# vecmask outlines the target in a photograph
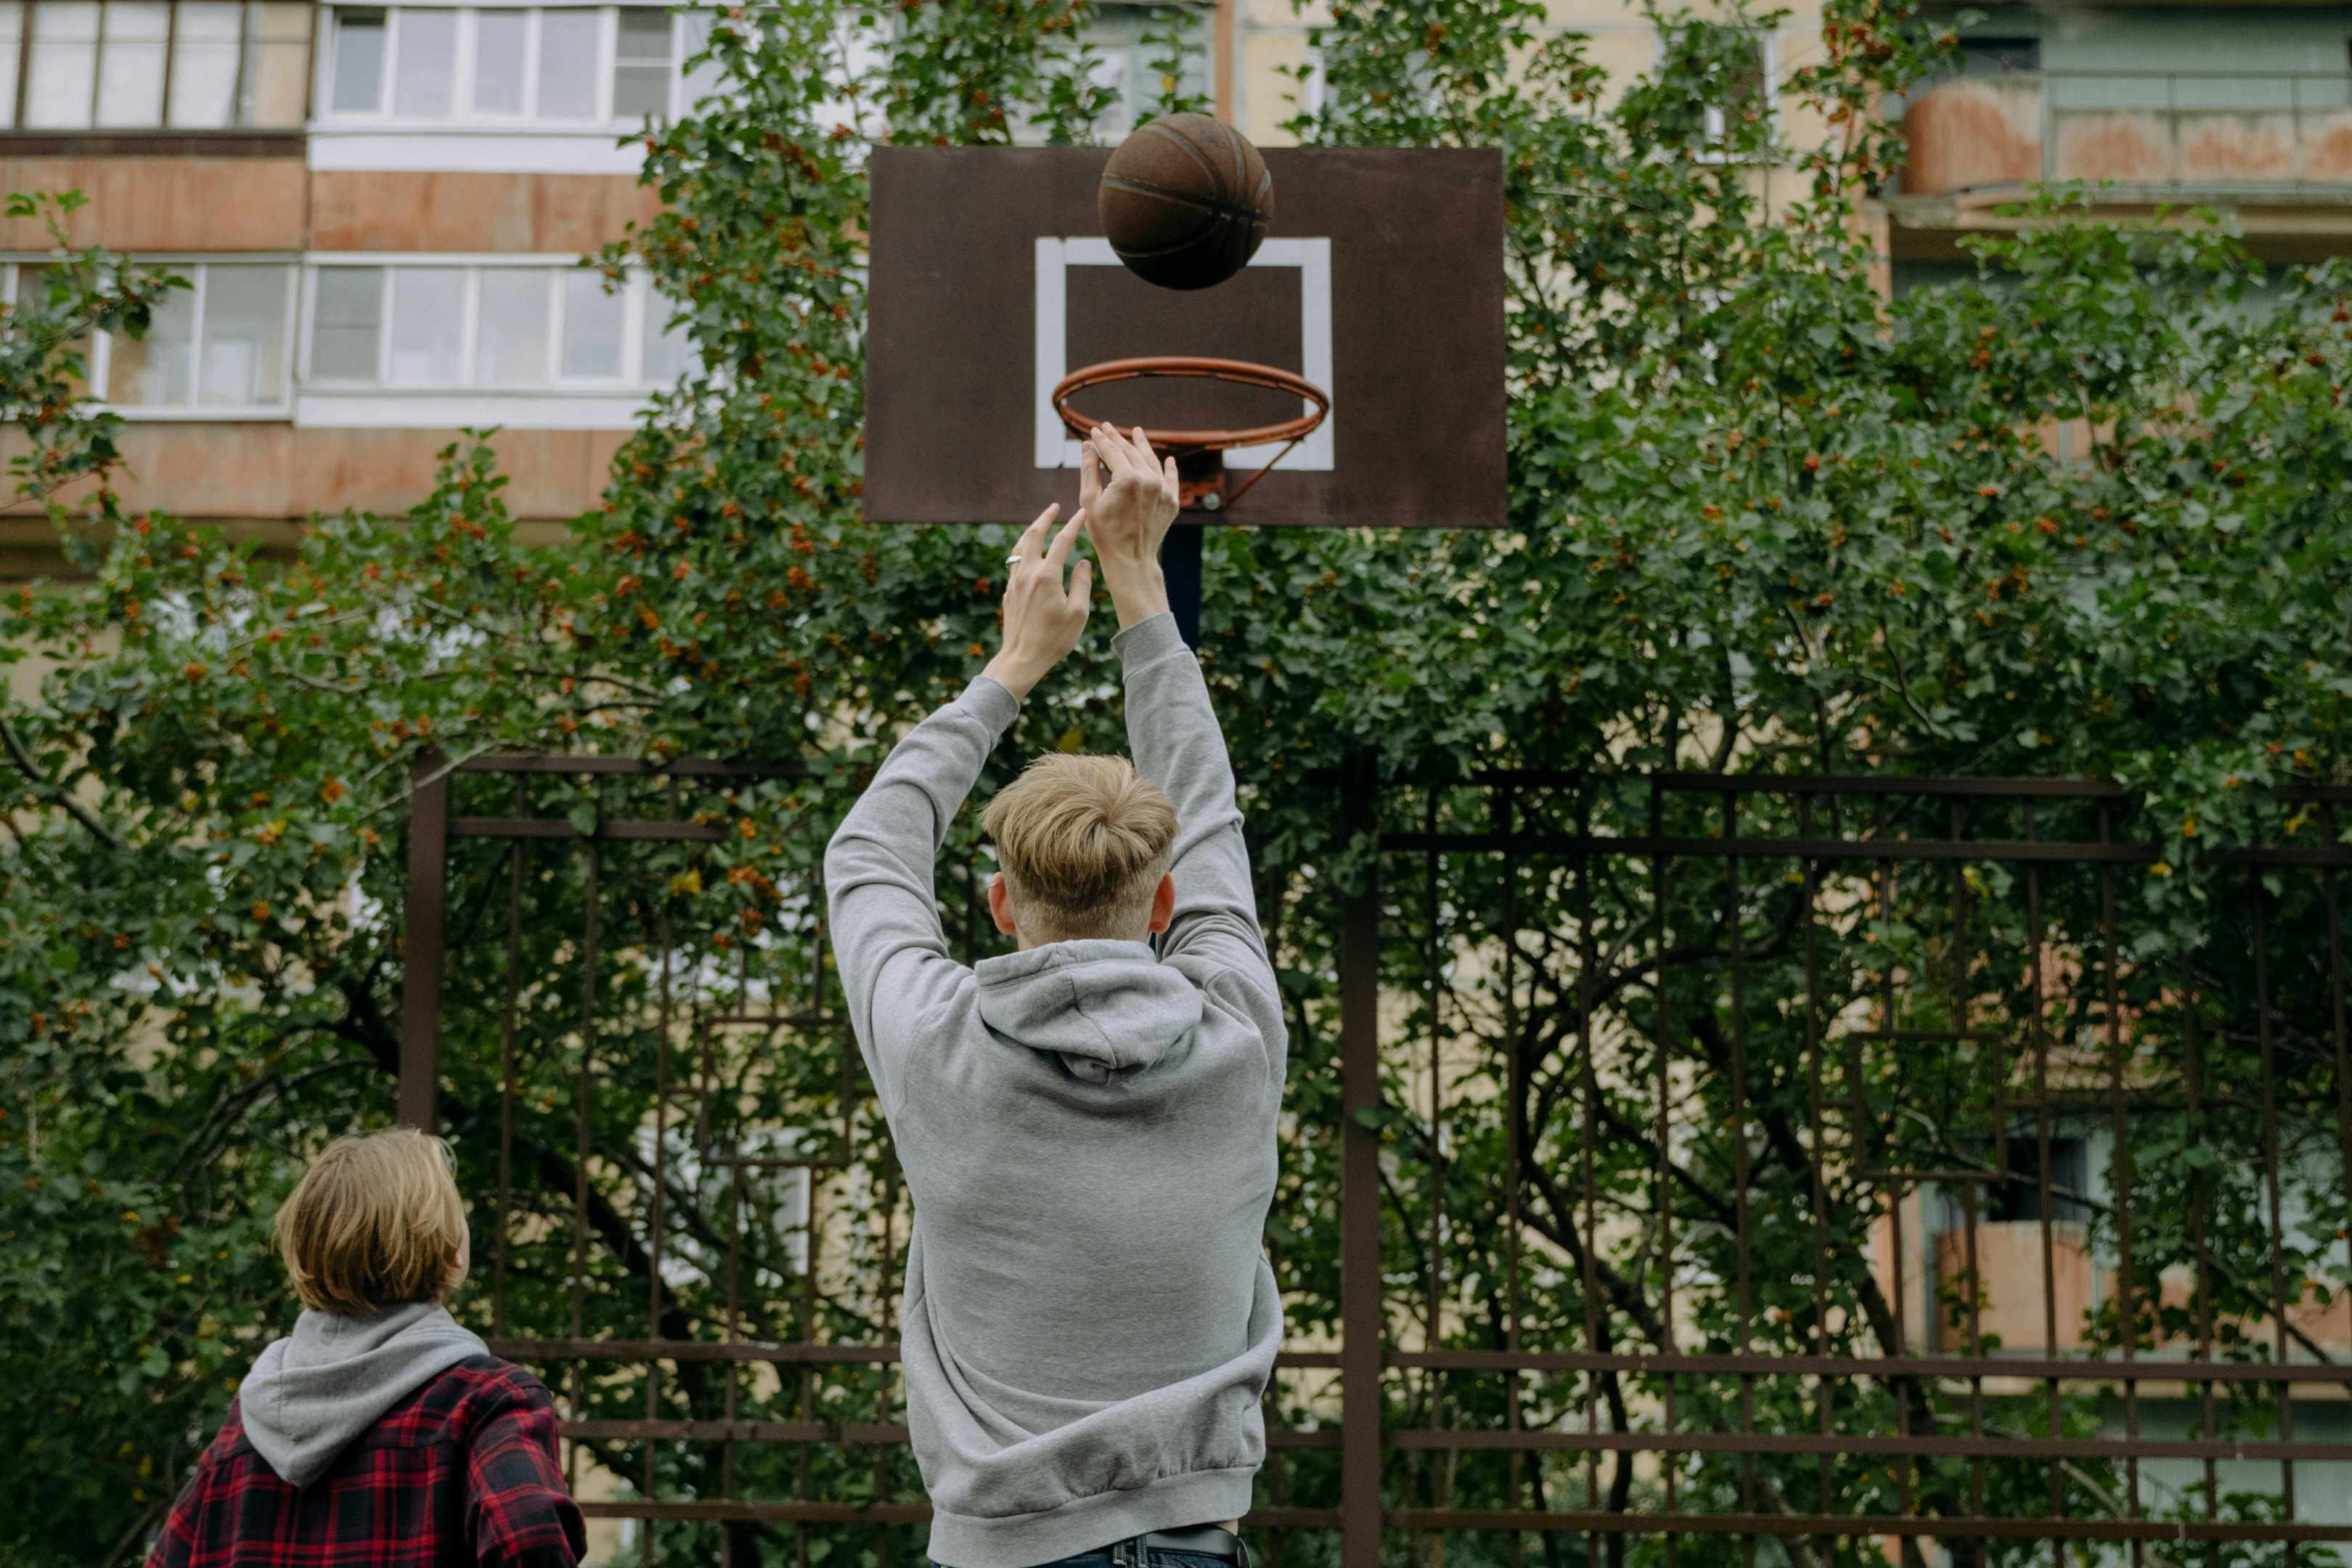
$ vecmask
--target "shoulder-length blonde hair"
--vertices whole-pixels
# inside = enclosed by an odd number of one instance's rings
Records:
[[[276,1215],[273,1234],[296,1294],[307,1309],[347,1315],[360,1315],[400,1303],[441,1300],[464,1279],[468,1260],[469,1236],[447,1149],[441,1140],[408,1127],[339,1140],[319,1156]]]

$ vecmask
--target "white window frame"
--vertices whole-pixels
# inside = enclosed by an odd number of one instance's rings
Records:
[[[576,255],[533,255],[313,252],[302,258],[301,319],[295,352],[294,422],[299,426],[346,427],[435,427],[494,424],[519,429],[634,429],[648,400],[672,384],[646,375],[647,312],[665,310],[648,273],[632,269],[621,288],[621,374],[615,377],[563,376],[563,281],[568,276],[588,276]],[[459,268],[466,272],[458,381],[449,385],[395,385],[383,379],[390,363],[392,273],[402,268]],[[480,279],[491,270],[517,268],[545,271],[550,290],[547,380],[525,384],[479,381]],[[335,266],[382,268],[385,293],[379,326],[378,380],[320,379],[311,374],[318,278]]]
[[[1763,126],[1769,139],[1777,142],[1780,130],[1780,29],[1776,26],[1759,26],[1748,29],[1760,47],[1765,109]],[[1693,153],[1697,162],[1724,164],[1776,161],[1768,157],[1760,160],[1749,154],[1734,154],[1712,146],[1702,146]],[[1666,46],[1663,33],[1652,28],[1653,74],[1664,68]],[[1724,114],[1723,106],[1709,106],[1714,113]]]
[[[133,423],[179,423],[281,422],[291,416],[296,393],[297,339],[305,305],[299,258],[284,252],[174,254],[138,253],[124,257],[125,263],[142,268],[158,268],[189,277],[193,286],[194,331],[191,350],[191,405],[182,408],[115,404],[110,397],[113,332],[93,331],[88,353],[89,384],[94,405]],[[281,395],[276,402],[241,405],[206,405],[194,402],[201,384],[206,287],[211,265],[278,265],[289,273],[278,368]],[[0,299],[12,304],[18,300],[22,267],[57,264],[54,254],[0,253],[5,280],[0,282]]]
[[[688,59],[708,47],[708,30],[700,40],[690,37],[690,24],[696,19],[693,13],[677,12],[671,16],[672,29],[669,113],[673,120],[681,119],[691,113],[697,100],[690,93],[690,77],[686,65]],[[700,14],[705,24],[715,25],[709,12]]]
[[[327,16],[316,30],[314,129],[395,131],[419,132],[489,129],[604,135],[636,128],[640,121],[617,118],[614,107],[620,10],[664,10],[670,24],[670,56],[665,112],[673,119],[688,111],[686,60],[690,45],[687,16],[656,5],[520,4],[515,0],[471,0],[468,4],[388,2],[381,6],[386,13],[383,66],[374,110],[334,110],[336,45],[343,5],[322,5]],[[595,98],[590,118],[551,119],[541,115],[538,89],[545,11],[552,9],[593,11],[596,23]],[[458,13],[451,79],[451,113],[439,117],[402,116],[394,108],[404,14],[427,8]],[[522,110],[518,113],[479,110],[473,106],[473,90],[478,79],[479,19],[485,12],[523,11],[528,15],[524,45]]]
[[[1198,41],[1207,96],[1214,97],[1220,75],[1211,8],[1196,0],[1099,0],[1088,23],[1090,34],[1081,40],[1108,55],[1117,54],[1115,81],[1097,80],[1097,85],[1116,88],[1117,106],[1097,128],[1104,134],[1123,135],[1138,122],[1157,93],[1150,89],[1150,71],[1143,54],[1142,33],[1150,28],[1149,14],[1168,9],[1191,15],[1204,36]],[[684,55],[676,53],[681,42],[674,38],[674,58],[682,61]],[[1105,36],[1116,31],[1116,40]]]
[[[479,30],[485,12],[505,12],[518,7],[469,6],[460,22],[455,102],[457,120],[504,127],[530,125],[537,121],[538,72],[531,68],[539,55],[541,16],[539,6],[522,8],[524,18],[520,107],[513,112],[480,110],[473,101],[478,81]]]
[[[316,252],[302,258],[301,319],[298,357],[301,386],[307,390],[365,391],[401,395],[413,391],[551,394],[555,393],[652,390],[668,385],[644,377],[644,330],[656,291],[647,274],[633,269],[620,289],[624,323],[622,367],[613,377],[565,376],[561,373],[566,276],[594,277],[581,268],[578,255],[501,254],[358,253]],[[463,374],[458,383],[447,387],[411,388],[383,381],[321,379],[310,369],[318,277],[329,268],[380,268],[383,271],[385,293],[379,327],[379,378],[389,361],[394,318],[390,303],[391,273],[401,268],[464,269]],[[478,349],[480,278],[486,270],[542,270],[549,276],[550,344],[546,380],[523,384],[484,384],[476,380]]]
[[[329,5],[320,5],[320,17],[314,25],[314,56],[312,67],[312,120],[369,122],[383,116],[390,105],[394,23],[389,7]],[[379,69],[376,111],[334,110],[331,106],[337,76],[337,49],[341,32],[342,9],[382,8],[386,11],[383,53]]]

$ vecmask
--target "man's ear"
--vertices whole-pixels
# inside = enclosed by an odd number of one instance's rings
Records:
[[[1006,881],[1002,872],[991,875],[988,886],[988,900],[991,915],[997,930],[1003,934],[1017,935],[1016,925],[1012,914]]]
[[[1176,896],[1175,885],[1171,874],[1163,874],[1154,893],[1150,910],[1149,930],[1153,934],[1162,933],[1168,929],[1172,920]]]

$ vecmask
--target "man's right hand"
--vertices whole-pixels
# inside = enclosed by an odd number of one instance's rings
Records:
[[[1160,547],[1180,508],[1174,458],[1156,458],[1140,427],[1129,437],[1106,425],[1098,427],[1086,444],[1081,468],[1081,510],[1122,629],[1168,611],[1169,605],[1159,561]]]

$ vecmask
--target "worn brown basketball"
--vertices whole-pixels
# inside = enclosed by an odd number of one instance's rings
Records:
[[[1203,114],[1181,113],[1157,118],[1136,130],[1117,149],[1105,170],[1098,190],[1098,213],[1111,247],[1131,272],[1155,285],[1183,291],[1210,288],[1230,279],[1248,262],[1265,237],[1275,208],[1272,180],[1257,150],[1233,127]]]

